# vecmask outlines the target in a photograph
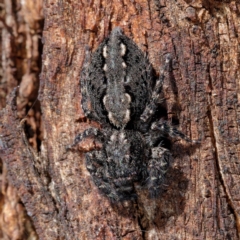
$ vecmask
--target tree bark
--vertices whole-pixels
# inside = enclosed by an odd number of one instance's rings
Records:
[[[239,155],[240,145],[238,125],[240,119],[239,100],[239,60],[240,4],[236,1],[171,1],[138,1],[59,1],[53,0],[44,2],[45,23],[42,40],[44,44],[42,59],[42,68],[39,95],[42,113],[43,137],[38,155],[30,146],[24,131],[25,123],[17,117],[16,96],[17,89],[11,93],[6,108],[1,111],[1,157],[8,168],[8,179],[15,188],[31,219],[40,239],[238,239],[240,230],[240,161]],[[84,152],[93,147],[94,143],[88,140],[81,145],[81,151],[71,151],[66,147],[73,143],[76,134],[94,125],[99,127],[99,124],[86,119],[80,105],[81,97],[79,85],[81,83],[80,74],[84,58],[84,51],[86,44],[95,50],[115,26],[120,26],[126,35],[133,39],[142,50],[146,53],[158,76],[163,57],[170,52],[173,58],[172,70],[164,83],[164,95],[166,99],[167,118],[171,121],[179,124],[179,129],[194,140],[201,139],[201,145],[191,144],[178,140],[172,140],[171,151],[175,159],[167,175],[165,191],[157,199],[150,199],[140,190],[137,202],[111,204],[109,199],[99,192],[85,166]],[[21,96],[21,85],[19,91]]]
[[[19,85],[19,93],[17,101],[17,114],[20,119],[25,117],[28,111],[28,116],[26,122],[29,142],[36,150],[41,137],[41,118],[39,101],[35,101],[37,96],[41,63],[40,59],[42,50],[41,38],[43,26],[42,0],[33,1],[29,0],[24,1],[16,0],[6,0],[1,2],[0,28],[1,36],[0,87],[0,109],[4,108],[6,104],[6,97],[15,87]],[[21,201],[18,194],[18,190],[8,181],[7,167],[0,158],[0,239],[6,240],[29,239],[37,239],[37,235],[31,220],[27,215],[26,210]],[[1,134],[0,141],[1,149],[6,142]],[[4,123],[4,118],[8,122],[8,115],[1,119],[1,128]],[[14,149],[16,146],[9,147]]]

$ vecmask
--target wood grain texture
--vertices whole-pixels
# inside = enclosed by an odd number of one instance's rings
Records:
[[[34,1],[28,0],[24,1],[16,0],[5,0],[0,3],[1,8],[0,19],[1,46],[0,77],[0,109],[4,108],[6,104],[6,97],[12,92],[13,88],[19,85],[19,89],[17,113],[20,118],[25,117],[29,109],[33,104],[37,96],[39,81],[39,76],[41,65],[40,57],[42,49],[41,36],[43,25],[42,4],[41,0]],[[8,179],[8,174],[6,165],[0,158],[0,184],[1,188],[0,192],[0,239],[6,240],[27,239],[37,239],[37,235],[30,218],[27,215],[26,210],[21,201],[18,194],[18,190],[11,185]],[[26,127],[30,144],[37,149],[40,138],[41,127],[40,106],[37,100],[29,112],[29,116],[27,119]],[[2,125],[4,116],[0,121]],[[8,117],[6,115],[6,121],[9,121]],[[2,134],[0,138],[2,139]]]
[[[44,10],[45,22],[43,36],[44,46],[42,60],[42,69],[39,96],[42,110],[43,138],[39,157],[32,151],[24,137],[24,133],[15,114],[14,94],[10,99],[7,108],[1,112],[2,126],[1,131],[2,139],[1,156],[8,168],[10,182],[18,188],[20,197],[33,222],[40,239],[237,239],[240,226],[239,151],[240,147],[238,126],[239,122],[239,48],[240,4],[236,1],[171,1],[110,0],[104,1],[44,1]],[[164,54],[170,53],[173,57],[173,69],[166,78],[164,89],[168,117],[171,122],[179,124],[179,129],[194,140],[201,139],[201,145],[192,145],[179,140],[172,143],[174,161],[167,176],[166,189],[158,199],[148,199],[145,193],[139,190],[139,198],[136,203],[111,205],[107,198],[99,193],[85,166],[84,152],[93,147],[94,143],[85,141],[80,151],[71,151],[66,148],[72,144],[77,133],[97,124],[86,120],[80,105],[81,95],[79,85],[79,78],[84,57],[84,49],[87,44],[94,50],[115,26],[120,26],[126,35],[133,39],[148,56],[158,76]]]

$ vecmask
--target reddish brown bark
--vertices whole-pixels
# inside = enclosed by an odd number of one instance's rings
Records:
[[[148,1],[50,1],[44,1],[45,23],[43,38],[44,46],[39,97],[42,109],[43,135],[39,157],[29,146],[17,115],[13,93],[5,110],[1,111],[1,156],[8,168],[8,178],[11,184],[15,186],[40,239],[237,239],[240,231],[239,146],[239,65],[238,53],[240,20],[239,16],[240,4],[236,1]],[[166,191],[157,199],[150,199],[139,190],[139,198],[136,203],[110,204],[107,198],[101,194],[93,183],[84,163],[84,151],[71,151],[66,148],[72,142],[77,134],[95,123],[86,120],[80,105],[79,77],[84,57],[84,49],[87,44],[94,50],[116,25],[122,27],[124,33],[133,39],[143,51],[147,53],[154,68],[158,75],[164,54],[170,53],[174,57],[172,76],[173,81],[166,81],[164,87],[168,118],[179,125],[180,130],[193,139],[201,139],[201,144],[196,146],[180,141],[175,141],[172,146],[174,161],[168,174]],[[86,151],[92,143],[85,142],[82,147]]]
[[[6,96],[12,91],[14,87],[19,86],[18,106],[17,111],[20,118],[25,117],[29,109],[37,98],[37,94],[39,82],[38,77],[41,65],[40,59],[41,55],[41,34],[43,25],[42,6],[42,1],[18,1],[6,0],[1,2],[1,14],[0,18],[1,24],[1,50],[0,105],[1,110],[6,104]],[[13,187],[9,182],[7,178],[7,171],[5,163],[2,166],[2,159],[0,159],[1,163],[1,176],[0,181],[1,185],[0,204],[0,239],[38,239],[30,218],[27,215],[25,208],[22,204],[17,193],[18,190]],[[37,143],[40,138],[40,112],[39,103],[38,100],[29,112],[26,125],[28,130],[29,141],[34,148],[37,148]],[[9,117],[5,116],[6,122]]]

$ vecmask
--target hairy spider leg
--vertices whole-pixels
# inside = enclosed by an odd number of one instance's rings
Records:
[[[166,121],[165,121],[160,120],[155,122],[151,125],[151,129],[154,131],[158,131],[161,134],[167,135],[173,138],[180,138],[186,141],[187,142],[195,143],[199,143],[199,141],[197,140],[192,140],[189,138],[183,133],[176,128],[177,127],[172,126]]]
[[[152,97],[150,100],[149,105],[148,103],[140,118],[143,122],[150,122],[156,111],[158,107],[163,101],[160,97],[160,95],[162,91],[163,84],[165,76],[165,71],[168,70],[169,72],[170,68],[171,60],[171,56],[169,53],[166,57],[165,64],[163,70],[160,71],[160,75],[154,86],[153,90]]]
[[[162,184],[164,180],[164,177],[166,173],[169,168],[172,158],[172,156],[169,150],[160,146],[158,146],[151,149],[151,158],[148,163],[147,168],[147,172],[148,176],[146,180],[146,185],[149,191],[150,197],[154,197],[158,196],[159,192],[161,189]]]

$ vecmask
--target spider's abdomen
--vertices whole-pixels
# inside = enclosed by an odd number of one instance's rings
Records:
[[[88,66],[87,70],[83,71],[86,79],[86,83],[81,85],[83,95],[87,92],[88,96],[90,99],[92,110],[95,114],[87,114],[91,117],[106,123],[111,123],[113,127],[121,128],[125,127],[131,120],[133,122],[139,119],[151,94],[152,80],[152,69],[150,63],[143,53],[132,40],[123,34],[121,28],[115,28],[111,33],[91,56],[91,61]],[[88,112],[85,106],[86,97],[84,95],[82,99],[82,104],[84,112]]]

